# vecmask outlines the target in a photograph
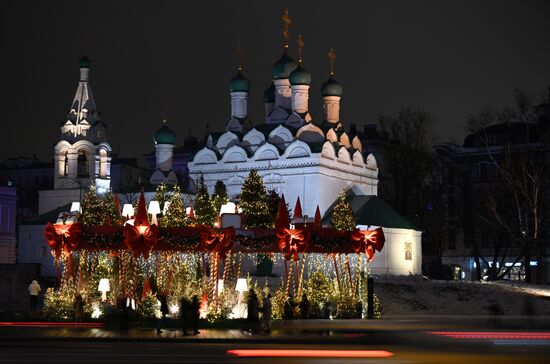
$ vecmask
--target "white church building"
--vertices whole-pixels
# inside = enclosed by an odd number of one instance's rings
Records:
[[[330,224],[331,207],[342,190],[347,191],[359,228],[383,227],[386,238],[385,247],[372,264],[372,273],[395,275],[421,275],[421,231],[377,197],[378,187],[378,166],[374,155],[366,153],[359,137],[352,129],[348,132],[340,118],[340,105],[343,89],[334,76],[334,50],[329,51],[330,75],[320,88],[323,104],[322,119],[314,120],[309,109],[311,74],[304,68],[301,53],[302,41],[299,37],[298,62],[289,57],[288,39],[285,40],[283,55],[272,67],[272,85],[264,92],[265,118],[263,123],[253,126],[248,116],[247,107],[250,83],[239,66],[237,75],[229,81],[231,114],[224,131],[208,133],[204,147],[197,152],[188,166],[191,184],[203,176],[211,194],[217,181],[224,181],[231,199],[238,199],[243,183],[252,169],[258,170],[267,188],[285,196],[290,206],[300,197],[303,214],[312,218],[318,206],[324,223]],[[41,262],[49,273],[53,272],[53,259],[48,252],[43,236],[43,229],[47,221],[54,221],[59,213],[69,209],[70,203],[81,199],[90,181],[94,181],[100,193],[111,188],[111,147],[106,138],[106,128],[97,109],[89,82],[90,61],[85,55],[80,61],[80,76],[77,90],[66,119],[60,126],[60,139],[54,147],[54,190],[40,191],[39,216],[19,226],[19,262]],[[173,169],[173,155],[177,137],[164,120],[161,128],[154,135],[156,167],[151,173],[150,182],[153,186],[162,183],[173,185],[180,183]],[[126,193],[119,196],[121,203],[128,202]],[[146,196],[148,201],[153,195],[150,191]]]
[[[250,82],[239,67],[237,75],[229,81],[231,114],[223,133],[209,133],[205,145],[188,165],[190,177],[196,182],[202,175],[210,193],[217,180],[225,182],[230,198],[237,198],[244,182],[251,170],[258,170],[267,188],[283,194],[291,207],[299,196],[304,216],[313,217],[318,206],[325,222],[329,225],[331,208],[342,189],[348,192],[357,222],[360,227],[383,226],[387,241],[382,253],[378,254],[372,267],[374,273],[397,275],[421,274],[421,231],[378,198],[378,168],[375,156],[371,154],[365,156],[363,146],[358,136],[347,132],[340,118],[340,103],[344,88],[334,79],[334,49],[329,51],[330,73],[328,80],[320,87],[323,104],[322,120],[313,120],[308,105],[310,91],[311,75],[303,66],[301,55],[302,41],[299,37],[298,62],[294,61],[288,54],[288,41],[284,45],[283,55],[272,67],[272,85],[264,92],[265,110],[265,123],[251,127],[247,111]]]

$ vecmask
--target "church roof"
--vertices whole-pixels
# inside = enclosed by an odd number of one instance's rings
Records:
[[[67,204],[57,208],[27,220],[21,223],[21,225],[45,225],[49,222],[55,223],[60,213],[69,212],[70,208],[71,208],[71,204]]]
[[[376,226],[392,228],[410,229],[420,231],[421,229],[404,217],[384,201],[377,196],[371,195],[348,195],[350,205],[352,209],[357,225]],[[337,201],[330,207],[323,218],[323,224],[330,224],[332,216],[333,209]]]

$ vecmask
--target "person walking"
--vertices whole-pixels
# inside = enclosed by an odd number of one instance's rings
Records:
[[[309,308],[310,306],[309,301],[306,294],[304,293],[301,300],[299,307],[302,319],[307,319],[309,316]]]
[[[200,333],[198,329],[199,320],[200,316],[200,306],[197,295],[194,295],[192,299],[191,306],[191,318],[193,326],[193,334],[196,335]]]
[[[272,316],[272,310],[271,295],[269,292],[266,297],[263,299],[262,304],[262,330],[265,332],[271,332]]]
[[[191,304],[187,298],[183,297],[180,301],[180,318],[184,337],[185,336],[189,335],[187,331],[191,320]]]
[[[256,293],[252,290],[250,290],[247,305],[248,312],[247,315],[248,326],[249,324],[248,330],[251,334],[257,331],[257,325],[259,321],[259,302]]]
[[[167,302],[166,295],[165,295],[161,293],[158,297],[159,300],[161,304],[160,310],[162,315],[162,317],[157,321],[157,325],[156,330],[157,334],[161,334],[162,332],[161,327],[163,327],[165,323],[166,316],[169,312]]]
[[[77,328],[82,320],[82,319],[84,312],[84,303],[81,294],[77,294],[73,303],[74,315]]]
[[[28,285],[28,289],[30,297],[30,310],[35,312],[37,308],[38,296],[41,291],[41,287],[40,286],[36,280],[33,280],[29,286]]]

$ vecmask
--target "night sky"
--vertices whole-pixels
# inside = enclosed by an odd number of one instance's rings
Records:
[[[59,140],[59,125],[64,121],[78,82],[78,61],[85,50],[92,61],[91,82],[96,101],[108,128],[108,139],[119,156],[141,155],[153,149],[152,135],[161,124],[164,97],[168,99],[168,122],[181,142],[188,133],[201,137],[209,123],[211,130],[221,130],[229,118],[228,80],[236,73],[235,49],[239,45],[244,49],[245,73],[253,85],[249,99],[249,113],[254,123],[263,123],[263,91],[271,83],[271,63],[282,55],[282,14],[286,5],[292,18],[290,54],[296,58],[296,36],[302,32],[304,39],[304,65],[312,74],[310,109],[315,122],[321,118],[320,86],[328,77],[327,51],[331,45],[336,49],[336,78],[344,87],[341,116],[345,125],[376,123],[378,113],[395,113],[403,106],[418,106],[434,114],[437,141],[462,141],[467,117],[485,107],[502,107],[512,102],[512,88],[519,87],[534,93],[542,93],[550,83],[550,1],[299,1],[289,2],[267,1],[18,1],[0,2],[0,64],[1,110],[0,159],[11,156],[36,154],[45,161],[53,159],[53,145]]]

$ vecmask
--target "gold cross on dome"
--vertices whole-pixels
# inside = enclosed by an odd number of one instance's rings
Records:
[[[284,28],[283,32],[284,36],[284,44],[285,48],[288,48],[289,36],[289,27],[291,24],[291,20],[289,16],[288,9],[289,8],[285,8],[284,15],[283,13],[282,19],[284,24]]]
[[[334,73],[334,65],[336,57],[336,55],[333,47],[331,47],[328,53],[329,63],[329,70],[331,77]]]
[[[244,52],[243,50],[239,45],[236,50],[236,54],[238,66],[238,70],[240,71],[243,69],[244,59]]]
[[[303,38],[301,34],[300,33],[297,39],[298,51],[298,62],[301,63],[302,61],[302,50],[304,45]]]

